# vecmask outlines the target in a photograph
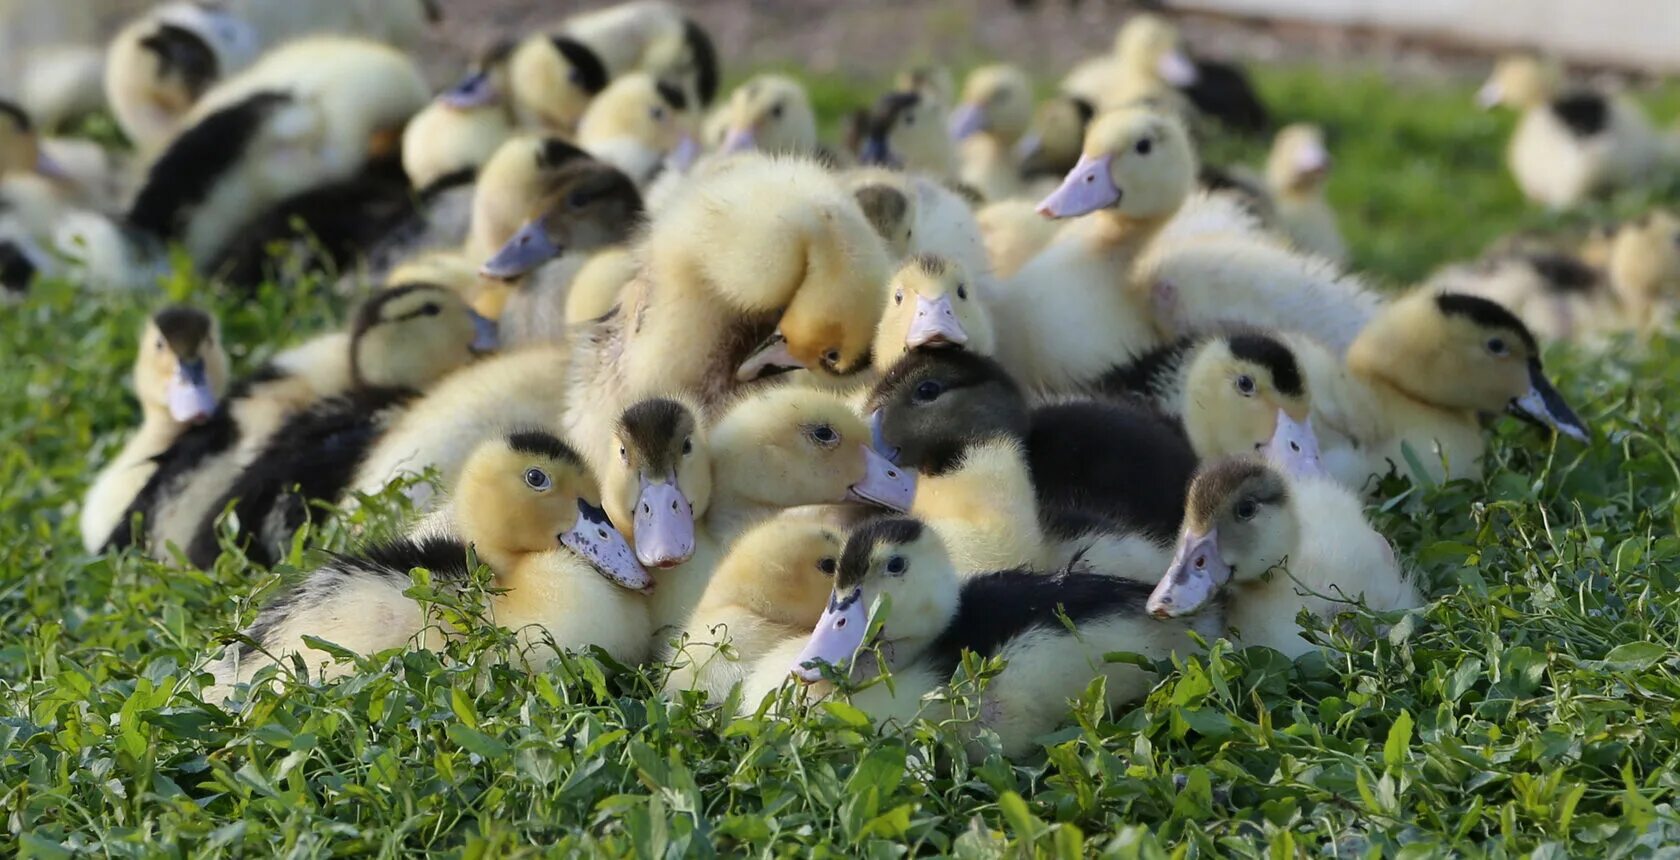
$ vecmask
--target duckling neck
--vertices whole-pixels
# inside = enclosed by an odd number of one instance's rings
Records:
[[[1093,214],[1089,237],[1100,249],[1117,256],[1124,255],[1134,257],[1159,234],[1177,211],[1176,206],[1173,211],[1150,217],[1139,217],[1126,215],[1114,210],[1106,210]]]

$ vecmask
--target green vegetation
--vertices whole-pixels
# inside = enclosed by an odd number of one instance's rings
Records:
[[[1040,762],[953,758],[951,732],[928,724],[882,737],[850,706],[832,703],[797,719],[739,718],[654,697],[657,677],[582,656],[535,677],[520,669],[510,635],[472,623],[483,604],[469,599],[458,610],[470,633],[443,654],[395,652],[363,662],[356,677],[324,687],[288,683],[235,714],[199,701],[197,669],[310,554],[301,549],[273,573],[227,554],[211,572],[82,552],[75,525],[79,495],[137,418],[125,386],[135,335],[153,298],[88,296],[59,283],[0,316],[0,681],[0,853],[26,856],[321,855],[437,851],[448,856],[498,856],[552,845],[557,854],[894,856],[914,854],[1162,857],[1186,848],[1203,856],[1649,856],[1680,839],[1680,706],[1679,394],[1667,386],[1680,364],[1674,343],[1548,357],[1565,393],[1596,429],[1592,446],[1552,441],[1509,421],[1500,424],[1486,482],[1414,487],[1394,480],[1378,521],[1436,598],[1423,612],[1321,634],[1349,647],[1291,665],[1272,652],[1215,646],[1210,654],[1167,668],[1148,700],[1113,716],[1083,702]],[[1318,119],[1335,129],[1335,196],[1359,263],[1385,282],[1403,284],[1509,230],[1580,222],[1525,211],[1500,163],[1510,119],[1475,113],[1466,90],[1395,91],[1374,74],[1328,80],[1301,70],[1264,75],[1264,92],[1285,117]],[[244,301],[183,280],[172,288],[219,311],[239,368],[249,369],[278,344],[341,319],[345,304],[321,284],[287,285]],[[312,546],[345,547],[357,527],[390,523],[374,506],[311,537]],[[820,86],[817,100],[830,115],[863,99],[843,86]]]

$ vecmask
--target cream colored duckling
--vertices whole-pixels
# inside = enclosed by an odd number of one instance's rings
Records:
[[[1360,603],[1377,612],[1401,611],[1423,605],[1422,595],[1402,571],[1390,544],[1366,521],[1360,498],[1317,468],[1310,425],[1297,425],[1284,417],[1266,460],[1250,455],[1217,461],[1202,469],[1193,484],[1174,561],[1148,600],[1148,610],[1160,619],[1180,618],[1216,604],[1243,645],[1260,645],[1279,650],[1292,659],[1314,650],[1295,622],[1303,608],[1328,623]]]
[[[106,102],[123,133],[143,153],[158,151],[171,139],[201,96],[215,83],[248,66],[261,53],[262,39],[251,23],[225,8],[194,2],[164,3],[129,22],[113,39],[107,51],[104,78]]]
[[[1609,282],[1620,303],[1628,328],[1647,335],[1667,325],[1673,317],[1675,301],[1680,301],[1680,219],[1670,210],[1658,209],[1620,228],[1612,243],[1608,268]]]
[[[722,704],[733,689],[747,679],[757,659],[785,643],[804,639],[820,617],[831,592],[845,538],[843,521],[855,518],[851,508],[789,510],[745,532],[717,565],[700,601],[674,641],[676,651],[667,661],[672,665],[662,688],[671,699],[688,690],[700,692],[710,704]]]
[[[208,419],[227,390],[228,360],[215,318],[200,309],[176,305],[159,310],[148,321],[141,334],[140,347],[133,370],[133,384],[142,412],[142,423],[117,456],[99,473],[83,501],[80,523],[84,546],[90,552],[97,552],[115,528],[119,519],[156,469],[152,459],[166,450],[189,426]]]
[[[815,115],[804,86],[792,77],[775,74],[761,74],[748,80],[735,90],[726,108],[726,130],[718,151],[727,154],[755,149],[769,153],[804,155],[818,155],[820,149]]]
[[[877,331],[872,352],[875,370],[883,374],[906,352],[926,348],[954,348],[971,350],[981,355],[991,355],[995,349],[995,335],[990,314],[977,292],[978,286],[960,264],[931,253],[912,256],[887,286],[890,296]]]
[[[882,96],[862,119],[857,154],[860,163],[927,175],[941,181],[957,179],[958,170],[956,149],[946,131],[945,109],[922,93],[914,91],[895,91]]]
[[[1641,108],[1629,99],[1580,88],[1562,89],[1559,69],[1531,55],[1521,54],[1502,58],[1476,98],[1485,109],[1508,104],[1523,114],[1507,150],[1508,162],[1519,187],[1531,201],[1555,209],[1575,205],[1591,195],[1631,186],[1647,178],[1662,162],[1665,144]]]
[[[503,143],[480,171],[474,185],[469,222],[462,253],[477,264],[487,260],[506,244],[528,220],[546,196],[551,195],[559,182],[559,177],[577,161],[589,158],[588,152],[555,137],[519,135]]]
[[[514,45],[499,40],[481,53],[473,69],[463,79],[441,93],[410,120],[403,133],[402,158],[404,171],[414,188],[424,190],[452,177],[475,172],[485,164],[505,141],[516,133],[517,123],[508,94],[507,67]]]
[[[1013,196],[1023,190],[1018,146],[1033,118],[1032,86],[1024,72],[1012,65],[991,65],[976,69],[966,78],[959,102],[949,118],[949,133],[959,146],[959,180],[977,190],[986,200],[999,200]]]
[[[596,504],[598,491],[591,473],[576,453],[549,434],[523,430],[485,443],[474,451],[453,491],[459,536],[415,536],[368,548],[356,555],[336,557],[267,605],[245,633],[257,645],[235,644],[210,668],[217,682],[210,695],[224,699],[236,684],[247,683],[262,669],[297,654],[324,680],[348,674],[353,668],[308,645],[304,637],[319,637],[362,655],[411,646],[439,649],[451,634],[447,624],[428,616],[419,602],[405,594],[414,567],[430,570],[434,588],[465,589],[474,571],[467,564],[469,550],[493,571],[495,592],[488,596],[488,620],[518,633],[534,668],[543,669],[557,658],[556,650],[600,646],[617,659],[631,664],[646,658],[650,633],[644,605],[635,592],[652,586],[647,574],[637,566],[628,545]]]
[[[580,119],[575,140],[577,144],[594,157],[618,168],[645,190],[665,171],[685,173],[699,154],[690,100],[682,89],[643,73],[634,73],[617,79],[596,97]]]
[[[1069,702],[1102,678],[1109,708],[1141,698],[1156,683],[1154,673],[1130,663],[1105,660],[1105,653],[1125,650],[1156,660],[1199,650],[1189,632],[1211,633],[1220,629],[1216,619],[1189,619],[1165,627],[1142,612],[1149,586],[1122,578],[1095,573],[1007,570],[959,580],[940,536],[914,519],[891,518],[866,523],[848,535],[830,601],[802,650],[790,661],[783,650],[764,658],[745,687],[749,712],[759,704],[754,694],[778,686],[788,673],[812,686],[811,693],[837,696],[824,679],[838,672],[863,686],[843,696],[884,725],[920,718],[962,721],[972,757],[984,756],[986,747],[973,736],[983,729],[996,733],[1005,756],[1020,757],[1036,749],[1036,740],[1069,719]],[[1001,660],[1005,667],[978,692],[978,712],[954,712],[949,701],[930,700],[927,695],[947,685],[967,654]],[[892,672],[892,683],[873,683],[883,663]]]
[[[1297,247],[1335,262],[1342,262],[1346,256],[1346,248],[1337,225],[1336,216],[1325,198],[1324,184],[1332,164],[1322,130],[1313,125],[1297,123],[1281,129],[1276,136],[1266,163],[1266,179],[1278,220]]]
[[[742,153],[720,170],[702,172],[651,224],[639,248],[640,272],[624,289],[617,312],[579,331],[565,420],[568,435],[584,444],[607,439],[618,412],[641,398],[675,391],[692,397],[708,412],[716,411],[740,386],[779,372],[803,368],[828,381],[863,370],[885,296],[882,286],[891,275],[886,252],[852,195],[815,163]],[[592,459],[611,453],[593,449]]]

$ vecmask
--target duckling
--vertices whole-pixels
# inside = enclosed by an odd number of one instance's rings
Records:
[[[1217,620],[1192,618],[1164,627],[1143,611],[1149,586],[1118,577],[1090,573],[1005,570],[959,580],[938,532],[911,518],[890,518],[866,523],[848,535],[829,603],[801,651],[792,661],[769,665],[764,659],[746,686],[749,710],[758,704],[751,693],[788,676],[813,685],[837,670],[866,685],[849,693],[849,701],[882,723],[905,722],[922,715],[938,721],[963,720],[972,758],[985,754],[971,733],[983,729],[997,734],[1004,756],[1019,757],[1034,751],[1038,739],[1069,719],[1068,701],[1084,692],[1093,680],[1102,679],[1109,708],[1141,698],[1155,683],[1153,673],[1134,664],[1105,660],[1105,653],[1125,650],[1158,660],[1197,649],[1190,632],[1217,631]],[[949,682],[966,655],[1001,659],[1005,667],[979,691],[978,713],[966,714],[926,696]],[[867,684],[883,664],[892,673],[892,684]],[[871,607],[879,604],[878,627],[870,624]]]
[[[583,149],[557,138],[525,135],[512,138],[502,144],[482,169],[474,186],[465,244],[461,247],[464,255],[478,263],[488,259],[513,237],[545,198],[559,185],[559,177],[580,161],[591,157]]]
[[[141,333],[140,346],[133,370],[133,385],[141,407],[142,423],[120,452],[99,474],[84,497],[79,525],[86,550],[97,552],[155,469],[153,458],[165,451],[191,425],[207,420],[215,411],[219,399],[226,393],[229,372],[227,356],[216,319],[204,310],[175,304],[154,313]]]
[[[1174,560],[1148,599],[1148,611],[1160,619],[1177,619],[1215,605],[1243,644],[1271,647],[1294,659],[1314,649],[1295,622],[1303,609],[1328,622],[1360,602],[1374,611],[1387,612],[1416,608],[1424,602],[1415,585],[1403,573],[1391,546],[1365,519],[1360,498],[1315,467],[1311,460],[1312,430],[1283,416],[1267,459],[1247,455],[1215,461],[1199,472],[1192,487]],[[1286,439],[1298,440],[1291,451]]]
[[[334,235],[335,231],[369,230],[369,221],[344,207],[369,190],[358,186],[383,183],[388,193],[365,204],[406,203],[409,193],[396,158],[402,125],[428,101],[428,91],[415,63],[392,48],[350,39],[319,37],[292,42],[264,56],[257,64],[206,93],[188,117],[187,128],[153,164],[127,220],[161,240],[179,240],[199,266],[209,269],[250,263],[235,256],[243,252],[261,258],[267,244],[255,228],[267,219],[272,228],[291,230],[288,213],[313,215],[321,222],[309,224],[318,240],[329,247],[354,236]]]
[[[1197,462],[1183,431],[1162,414],[1136,404],[1071,401],[1030,409],[1020,387],[995,361],[959,350],[910,352],[887,373],[868,398],[874,445],[894,462],[922,473],[912,511],[945,536],[960,570],[974,572],[1023,565],[1065,566],[1084,553],[1096,567],[1150,581],[1167,557],[1166,546],[1181,515],[1184,493]]]
[[[782,371],[806,368],[822,379],[841,379],[867,367],[869,349],[885,298],[883,286],[889,276],[888,255],[856,202],[823,168],[811,162],[741,153],[720,170],[702,172],[651,223],[639,247],[640,271],[624,288],[617,310],[577,333],[564,424],[568,436],[584,444],[609,438],[609,426],[620,410],[643,397],[670,392],[686,393],[712,414],[736,388]],[[592,463],[611,452],[591,450]]]
[[[472,70],[461,80],[438,95],[408,123],[403,133],[402,158],[404,171],[414,188],[424,191],[454,177],[474,175],[516,131],[517,123],[507,91],[507,68],[514,46],[510,41],[498,40],[481,52]]]
[[[636,258],[628,246],[610,246],[594,253],[582,264],[573,278],[566,297],[565,320],[567,327],[599,321],[611,313],[624,289],[636,276]]]
[[[1009,65],[992,65],[975,69],[966,79],[960,101],[949,118],[949,133],[959,146],[959,180],[978,190],[986,200],[1006,199],[1021,191],[1022,185],[1017,147],[1033,118],[1031,83],[1019,68]]]
[[[1610,331],[1619,326],[1620,308],[1615,293],[1610,290],[1606,273],[1564,251],[1527,242],[1517,242],[1504,249],[1496,249],[1474,262],[1449,266],[1429,277],[1429,288],[1479,296],[1496,302],[1515,313],[1540,340],[1572,340],[1596,331]]]
[[[944,129],[943,108],[921,93],[914,91],[895,91],[880,97],[862,121],[856,154],[860,163],[924,174],[942,181],[958,178],[956,149]]]
[[[1081,160],[1060,188],[1040,203],[1039,212],[1053,218],[1084,217],[1059,230],[1055,240],[1004,283],[993,304],[999,325],[999,357],[1032,390],[1060,391],[1086,384],[1108,368],[1123,363],[1158,344],[1161,339],[1150,324],[1147,301],[1126,288],[1127,275],[1137,257],[1182,206],[1195,178],[1195,160],[1184,126],[1174,117],[1146,108],[1128,108],[1104,114],[1092,124]]]
[[[1630,100],[1582,88],[1560,88],[1558,70],[1533,55],[1522,54],[1503,57],[1476,97],[1484,109],[1506,104],[1523,113],[1506,155],[1517,185],[1531,201],[1555,209],[1571,206],[1592,195],[1634,185],[1649,176],[1662,162],[1664,143],[1641,108]]]
[[[195,2],[173,2],[160,5],[127,24],[113,39],[107,52],[104,76],[105,99],[123,133],[142,153],[159,151],[173,137],[192,108],[213,84],[249,66],[261,52],[262,40],[253,25],[227,9]]]
[[[1269,114],[1240,66],[1192,58],[1185,52],[1178,28],[1161,16],[1142,13],[1129,19],[1116,34],[1111,66],[1097,68],[1093,80],[1107,86],[1094,93],[1071,73],[1063,89],[1092,99],[1100,105],[1111,106],[1142,98],[1164,98],[1185,102],[1196,111],[1239,133],[1261,133],[1269,124]]]
[[[484,277],[513,282],[499,315],[503,343],[510,347],[541,341],[557,341],[564,337],[572,283],[594,252],[626,242],[642,220],[642,198],[628,176],[612,166],[592,160],[580,160],[558,177],[556,190],[537,207],[533,215],[479,270]]]
[[[776,74],[761,74],[750,79],[735,90],[726,108],[726,131],[718,150],[724,154],[756,149],[764,152],[814,156],[821,152],[817,134],[816,119],[804,86],[793,78]]]
[[[961,194],[945,185],[926,177],[872,167],[844,171],[842,181],[853,190],[859,205],[887,246],[888,251],[901,262],[922,254],[933,254],[958,264],[974,277],[987,283],[991,281],[983,234],[973,209]]]
[[[955,103],[957,91],[955,78],[948,67],[934,64],[909,67],[901,70],[894,78],[893,87],[895,91],[920,93],[937,105],[947,108]]]
[[[1049,245],[1062,225],[1039,215],[1036,202],[1022,198],[1017,198],[989,203],[975,212],[975,217],[993,274],[998,278],[1007,279],[1015,275],[1025,263]]]
[[[1017,156],[1022,179],[1036,188],[1044,180],[1051,184],[1042,193],[1052,191],[1077,163],[1081,155],[1086,132],[1096,113],[1094,102],[1063,93],[1046,100],[1036,108],[1028,132],[1017,142]]]
[[[1285,127],[1277,133],[1266,163],[1266,179],[1278,217],[1284,229],[1299,248],[1338,263],[1346,258],[1346,248],[1337,226],[1335,213],[1324,197],[1324,183],[1332,163],[1322,130],[1310,124],[1296,123]]]
[[[240,539],[250,560],[266,566],[274,564],[289,548],[293,534],[309,517],[310,503],[335,501],[351,480],[359,464],[384,431],[423,390],[483,352],[496,347],[494,331],[454,293],[440,286],[409,284],[383,290],[359,309],[351,327],[352,388],[344,393],[324,399],[290,415],[256,452],[199,524],[185,552],[190,563],[205,569],[212,566],[220,552],[216,522],[230,506],[243,534]]]
[[[686,172],[700,152],[694,133],[689,99],[680,88],[643,73],[634,73],[615,80],[594,99],[579,121],[576,143],[596,158],[621,169],[645,191],[663,171]]]
[[[29,176],[48,186],[58,201],[89,206],[107,205],[110,200],[126,195],[122,168],[103,147],[89,141],[42,137],[30,114],[16,103],[0,99],[0,177]]]
[[[911,258],[888,285],[890,297],[877,330],[872,352],[875,370],[884,374],[904,353],[923,348],[951,348],[972,350],[982,355],[991,355],[995,348],[995,336],[991,317],[967,271],[960,264],[932,254],[918,254]]]
[[[645,658],[649,634],[645,609],[636,593],[652,583],[599,507],[594,478],[579,456],[551,434],[519,430],[477,446],[453,490],[460,535],[419,535],[365,548],[354,556],[336,556],[264,607],[244,634],[256,644],[235,644],[210,668],[216,682],[211,695],[224,699],[236,684],[247,683],[263,668],[297,654],[324,679],[345,675],[351,670],[308,645],[304,637],[320,637],[364,656],[412,645],[437,649],[450,634],[448,626],[428,617],[419,602],[405,594],[413,568],[430,570],[435,588],[464,589],[472,578],[468,550],[491,569],[496,590],[487,596],[490,621],[518,632],[535,668],[541,669],[558,657],[554,650],[600,646],[616,659],[633,663]]]
[[[828,600],[844,543],[845,521],[858,519],[854,508],[793,508],[751,529],[737,539],[718,563],[694,611],[686,618],[662,688],[667,697],[674,698],[684,691],[699,691],[710,704],[722,704],[733,688],[747,679],[757,658],[784,643],[804,639],[819,619]]]
[[[1611,248],[1608,268],[1609,282],[1624,311],[1627,327],[1646,335],[1666,324],[1673,315],[1673,304],[1680,299],[1680,218],[1671,211],[1659,208],[1617,230]]]

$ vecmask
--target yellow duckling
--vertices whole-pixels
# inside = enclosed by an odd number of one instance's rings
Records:
[[[945,348],[969,349],[981,355],[991,355],[995,349],[995,335],[990,314],[978,290],[979,285],[960,264],[932,254],[912,256],[887,286],[890,296],[877,331],[872,351],[875,370],[883,374],[904,354],[916,349]]]
[[[735,90],[726,108],[726,130],[718,150],[726,154],[756,149],[768,153],[815,156],[820,152],[815,115],[804,86],[793,78],[775,74],[761,74],[750,79]]]
[[[944,107],[918,91],[895,91],[880,97],[861,120],[857,152],[858,163],[927,175],[941,181],[957,179],[957,152],[945,129],[947,122]]]
[[[1266,180],[1278,221],[1299,248],[1338,263],[1346,259],[1346,248],[1337,225],[1335,213],[1325,198],[1324,185],[1331,166],[1331,159],[1322,130],[1313,125],[1299,123],[1287,126],[1278,132],[1266,163]]]
[[[508,138],[516,134],[517,122],[508,93],[508,65],[514,44],[498,40],[481,53],[470,73],[442,93],[411,119],[404,131],[402,142],[402,166],[412,186],[423,191],[455,176],[476,173]]]
[[[973,70],[965,81],[960,100],[949,119],[949,133],[959,146],[959,180],[977,190],[987,200],[1005,199],[1023,191],[1018,147],[1033,118],[1032,85],[1023,71],[1011,65],[992,65]]]
[[[618,168],[646,191],[663,172],[685,173],[699,154],[691,102],[681,88],[643,73],[634,73],[617,79],[595,98],[580,119],[575,140],[577,144],[594,157]]]

